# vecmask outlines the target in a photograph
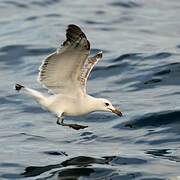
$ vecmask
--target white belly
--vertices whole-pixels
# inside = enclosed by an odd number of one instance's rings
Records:
[[[67,116],[79,116],[84,115],[90,113],[84,109],[79,109],[78,107],[78,110],[75,106],[75,108],[70,108],[64,112],[64,115]]]
[[[85,103],[84,99],[74,98],[66,96],[62,96],[63,95],[59,96],[55,96],[51,98],[51,102],[47,108],[50,111],[58,115],[63,113],[64,116],[80,116],[92,112],[87,108],[86,101]]]

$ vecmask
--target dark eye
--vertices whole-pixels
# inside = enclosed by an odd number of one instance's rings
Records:
[[[109,103],[105,103],[106,106],[109,106]]]

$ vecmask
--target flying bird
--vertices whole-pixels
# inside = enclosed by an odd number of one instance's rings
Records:
[[[69,116],[79,116],[96,111],[102,111],[111,112],[117,114],[118,116],[122,116],[121,111],[115,108],[109,100],[102,98],[96,98],[92,96],[87,94],[86,89],[87,80],[91,71],[96,63],[102,58],[102,52],[98,52],[94,57],[90,57],[90,44],[86,36],[82,31],[77,25],[70,24],[67,28],[66,33],[66,39],[61,46],[57,51],[49,55],[42,63],[39,69],[38,81],[43,87],[47,88],[50,93],[46,95],[36,90],[32,89],[20,84],[15,84],[15,89],[18,91],[22,91],[29,95],[33,98],[45,109],[51,112],[57,116],[57,124],[70,127],[77,130],[86,128],[87,126],[75,124],[69,124],[64,122],[64,117]]]

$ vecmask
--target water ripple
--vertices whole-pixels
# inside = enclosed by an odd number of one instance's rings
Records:
[[[18,0],[1,0],[0,5],[0,38],[1,42],[0,49],[0,114],[1,118],[0,125],[0,160],[0,179],[81,179],[111,179],[115,180],[124,179],[171,179],[179,177],[179,164],[180,120],[179,99],[180,71],[179,52],[180,48],[179,37],[179,1],[172,1],[164,0],[163,3],[151,1],[117,0],[101,1],[91,1],[31,0],[26,1]],[[41,60],[54,51],[56,47],[64,41],[66,26],[71,23],[81,26],[90,41],[92,49],[90,54],[92,55],[103,50],[103,60],[98,62],[89,78],[87,91],[95,97],[103,97],[112,101],[115,106],[120,104],[124,116],[119,118],[109,113],[95,113],[80,117],[67,117],[65,120],[89,125],[87,129],[80,131],[57,126],[49,113],[36,106],[33,101],[22,94],[17,94],[13,89],[14,83],[19,80],[26,85],[36,89],[36,78]]]
[[[126,8],[135,8],[140,6],[140,4],[138,4],[133,1],[126,1],[128,2],[124,1],[121,1],[117,2],[113,2],[109,4],[112,6]]]
[[[34,177],[50,170],[59,168],[59,170],[54,171],[53,176],[58,173],[58,177],[69,178],[74,178],[90,176],[91,178],[100,177],[108,178],[110,177],[114,177],[115,174],[116,176],[117,177],[130,177],[130,174],[131,174],[132,178],[139,177],[140,173],[129,173],[122,175],[120,174],[122,173],[115,173],[116,171],[115,169],[111,168],[102,168],[104,167],[99,168],[91,165],[100,164],[114,164],[114,166],[119,165],[136,164],[142,164],[146,163],[146,161],[136,158],[128,158],[112,156],[108,156],[100,158],[96,158],[83,156],[79,156],[79,157],[72,158],[62,162],[63,163],[51,165],[38,167],[34,166],[31,166],[26,168],[24,173],[21,174],[22,176],[27,177]],[[95,174],[91,177],[91,173]],[[88,166],[92,166],[90,167],[86,167]]]
[[[179,124],[180,120],[179,122],[180,111],[162,111],[164,112],[150,113],[144,115],[144,116],[128,121],[124,123],[125,126],[135,128],[153,127],[158,127],[173,124],[171,125],[178,124]]]

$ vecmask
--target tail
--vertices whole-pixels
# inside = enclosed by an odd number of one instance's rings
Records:
[[[23,90],[24,93],[34,98],[38,103],[42,104],[42,101],[43,103],[46,99],[46,96],[45,96],[40,92],[36,90],[29,88],[26,87],[20,84],[15,84],[15,90],[19,92],[21,90]]]
[[[15,90],[19,92],[23,87],[24,89],[24,86],[19,84],[15,84]]]

